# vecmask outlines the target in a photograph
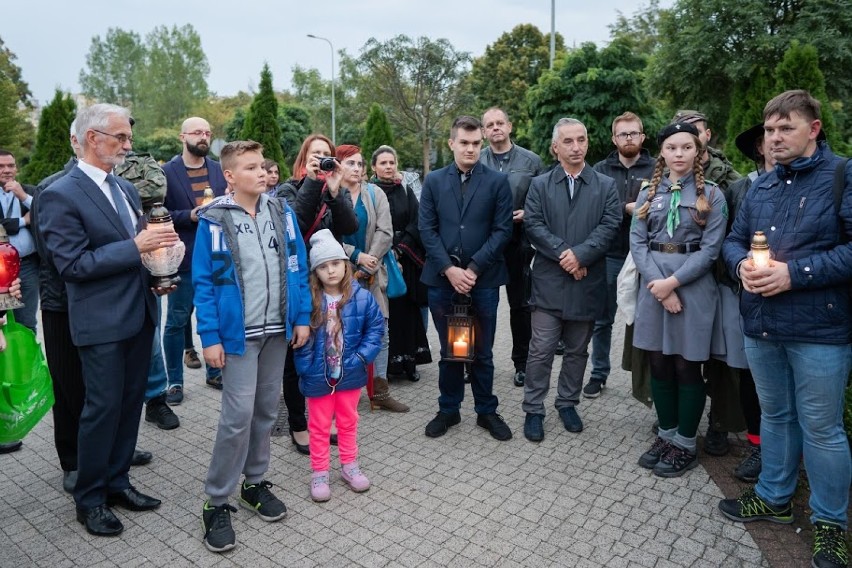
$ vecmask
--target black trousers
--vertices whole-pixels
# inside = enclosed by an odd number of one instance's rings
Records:
[[[288,420],[289,428],[295,432],[307,431],[306,408],[305,398],[299,388],[299,377],[296,371],[294,360],[294,351],[291,347],[287,353],[285,361],[283,377],[283,399],[288,411]]]
[[[73,494],[78,508],[88,509],[105,503],[107,493],[122,491],[130,486],[128,472],[136,444],[152,351],[154,323],[146,316],[141,330],[131,338],[110,343],[79,347],[86,392],[84,405],[80,420],[78,443],[78,481]]]
[[[73,344],[70,333],[68,313],[42,309],[43,334],[46,358],[52,379],[55,401],[52,411],[54,422],[54,433],[55,445],[62,470],[67,471],[77,470],[78,456],[78,437],[80,416],[82,412],[85,395],[82,366],[77,347]]]
[[[530,312],[527,303],[527,285],[526,278],[533,255],[533,249],[524,240],[518,241],[512,240],[507,246],[504,252],[504,257],[506,261],[509,277],[506,287],[507,297],[510,309],[510,325],[513,343],[511,357],[516,371],[525,371],[529,352],[529,345],[531,334]]]

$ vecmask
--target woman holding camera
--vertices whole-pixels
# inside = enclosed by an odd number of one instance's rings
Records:
[[[354,267],[355,277],[364,288],[369,290],[380,307],[385,319],[385,331],[380,352],[374,363],[375,368],[374,387],[371,397],[371,407],[377,407],[394,412],[407,412],[409,407],[395,400],[390,396],[387,378],[388,360],[388,340],[387,323],[389,312],[387,292],[388,275],[383,260],[392,247],[393,227],[387,197],[381,189],[362,181],[365,170],[364,159],[358,147],[353,145],[342,145],[337,148],[337,158],[343,170],[341,183],[351,197],[351,206],[358,220],[358,231],[343,238],[343,247]]]
[[[276,195],[279,199],[285,199],[295,211],[302,235],[307,247],[311,235],[321,229],[329,229],[338,240],[357,231],[358,221],[352,208],[348,190],[341,186],[342,169],[335,159],[335,148],[330,139],[321,134],[312,134],[304,140],[294,162],[292,170],[294,177],[279,186]],[[287,408],[290,437],[298,452],[309,455],[309,435],[307,427],[305,399],[299,389],[299,378],[296,374],[292,348],[288,352],[285,364],[283,382],[283,399]]]
[[[379,187],[387,196],[393,228],[393,239],[392,250],[402,269],[402,273],[406,286],[406,295],[389,299],[389,351],[388,378],[406,378],[411,381],[419,380],[419,374],[416,370],[416,365],[432,362],[424,322],[421,316],[421,307],[426,305],[426,288],[420,281],[425,254],[420,239],[418,227],[419,202],[413,188],[419,180],[417,173],[407,179],[398,171],[398,158],[395,150],[390,146],[382,145],[373,154],[370,161],[375,176],[369,181]]]

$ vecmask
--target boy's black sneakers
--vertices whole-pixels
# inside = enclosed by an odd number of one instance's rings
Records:
[[[273,495],[270,489],[274,484],[264,480],[256,484],[251,484],[244,482],[241,487],[239,504],[242,506],[257,513],[260,518],[268,522],[273,522],[283,519],[287,514],[287,509],[283,502]]]
[[[233,549],[236,543],[235,533],[232,527],[230,516],[230,512],[236,512],[236,508],[228,504],[224,504],[219,506],[212,506],[209,502],[205,501],[202,512],[202,525],[205,533],[203,541],[208,550],[219,553]]]

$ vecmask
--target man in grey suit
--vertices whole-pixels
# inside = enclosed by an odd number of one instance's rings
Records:
[[[525,223],[527,236],[536,250],[532,274],[531,319],[532,329],[523,406],[526,415],[524,433],[528,440],[537,442],[543,440],[544,400],[549,390],[552,365],[559,339],[565,346],[555,404],[566,429],[571,432],[582,432],[583,424],[575,408],[578,403],[594,324],[600,316],[606,302],[606,270],[605,255],[617,233],[622,217],[619,196],[613,179],[597,172],[584,161],[589,146],[586,127],[577,119],[561,118],[553,129],[552,149],[560,163],[548,173],[534,178],[529,189],[525,206]]]
[[[85,385],[85,402],[80,420],[78,444],[78,478],[74,493],[78,519],[91,535],[112,536],[122,533],[123,525],[110,509],[113,504],[138,512],[159,507],[160,501],[139,492],[130,484],[128,473],[135,448],[157,313],[154,293],[149,287],[150,273],[142,266],[140,254],[176,243],[178,235],[145,229],[141,201],[133,185],[113,175],[113,168],[122,163],[132,144],[129,110],[113,105],[97,104],[81,110],[76,117],[77,135],[83,154],[75,168],[42,192],[38,205],[39,227],[57,270],[66,285],[72,342],[78,347]],[[156,290],[160,295],[170,290]]]
[[[496,440],[507,440],[512,437],[511,430],[497,413],[498,401],[492,390],[494,369],[492,350],[496,328],[499,287],[509,280],[503,253],[512,233],[512,194],[506,174],[494,171],[479,162],[482,141],[481,124],[475,117],[461,116],[453,122],[449,143],[454,159],[453,163],[426,176],[422,190],[419,215],[419,230],[427,258],[420,279],[428,288],[428,301],[440,342],[442,359],[439,363],[439,413],[426,427],[425,434],[429,437],[443,436],[450,426],[460,423],[459,407],[464,397],[464,362],[447,361],[448,347],[447,315],[452,313],[454,297],[469,295],[475,314],[475,356],[471,368],[471,383],[478,425],[488,430]]]

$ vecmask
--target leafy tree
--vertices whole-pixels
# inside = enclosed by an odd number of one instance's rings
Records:
[[[269,66],[265,63],[261,73],[261,79],[258,92],[255,96],[247,113],[241,134],[243,140],[253,140],[260,143],[264,146],[264,157],[275,161],[283,166],[284,157],[281,145],[281,130],[278,120],[278,102],[273,89],[271,72]]]
[[[671,9],[659,13],[659,47],[652,58],[648,71],[648,84],[652,96],[661,97],[671,107],[700,108],[709,114],[717,131],[726,123],[731,100],[727,93],[733,93],[737,84],[746,82],[758,67],[775,66],[794,39],[814,45],[817,50],[820,66],[825,74],[827,94],[833,100],[849,101],[852,97],[852,75],[848,71],[852,66],[852,13],[846,0],[677,0]]]
[[[16,54],[10,50],[0,37],[0,77],[4,77],[10,80],[15,87],[15,92],[18,100],[28,108],[32,108],[32,95],[27,84],[22,78],[22,70],[15,62],[17,58]]]
[[[21,158],[28,154],[28,149],[32,134],[32,127],[26,118],[23,111],[18,108],[19,98],[19,92],[14,82],[8,77],[0,75],[0,147],[11,152],[16,156],[18,163],[22,162]]]
[[[51,102],[42,109],[34,151],[28,163],[22,170],[22,178],[25,182],[34,184],[51,174],[62,169],[64,165],[72,153],[69,142],[69,132],[76,110],[76,104],[69,94],[64,94],[57,89]]]
[[[137,136],[146,136],[159,128],[176,126],[208,97],[207,77],[209,73],[209,66],[198,34],[190,24],[179,28],[160,26],[151,31],[143,42],[138,34],[115,28],[108,30],[106,38],[94,37],[86,59],[86,67],[80,73],[80,82],[85,95],[100,102],[108,102],[128,107],[139,121]]]
[[[481,115],[484,110],[492,106],[498,106],[505,110],[513,124],[513,135],[522,146],[529,146],[527,135],[529,117],[525,101],[526,92],[531,86],[536,84],[540,75],[549,68],[550,46],[550,36],[541,32],[538,28],[531,24],[520,24],[508,32],[504,33],[492,44],[487,47],[484,54],[473,61],[470,77],[470,87],[473,94],[476,112]],[[556,48],[557,54],[564,52],[564,41],[562,35],[556,34]]]
[[[619,9],[616,22],[609,25],[610,35],[613,40],[621,40],[631,47],[633,52],[648,56],[652,55],[660,45],[659,26],[662,11],[659,6],[659,0],[648,0],[648,5],[642,5],[628,18]]]
[[[323,80],[318,70],[313,68],[307,69],[297,65],[292,68],[291,84],[293,89],[293,95],[296,102],[308,111],[311,119],[310,126],[311,132],[326,133],[331,139],[331,82]]]
[[[202,48],[200,37],[191,25],[187,24],[180,28],[174,26],[170,29],[165,26],[159,26],[147,35],[147,60],[144,70],[144,81],[140,83],[139,104],[133,111],[140,119],[140,131],[149,132],[160,127],[168,127],[176,125],[189,116],[194,107],[209,95],[206,79],[210,71],[207,58]]]
[[[234,117],[239,108],[248,108],[253,97],[244,91],[240,91],[236,95],[227,97],[210,97],[197,102],[190,114],[204,118],[210,124],[214,139],[219,138],[238,139],[242,126],[242,121],[236,131],[236,135],[232,138],[226,137],[226,129]]]
[[[755,170],[755,164],[738,150],[735,143],[735,137],[740,133],[763,121],[763,109],[767,101],[777,94],[774,77],[770,70],[763,67],[755,68],[749,81],[742,84],[737,85],[732,95],[732,104],[726,128],[728,135],[725,151],[726,155],[739,172],[749,172]]]
[[[281,131],[281,137],[280,142],[286,163],[281,163],[279,167],[282,179],[287,179],[290,174],[289,164],[294,161],[303,141],[311,132],[311,119],[309,113],[304,107],[294,104],[283,104],[279,106],[278,121]]]
[[[389,121],[397,131],[414,135],[418,138],[422,149],[421,159],[424,173],[429,171],[431,164],[432,142],[439,133],[444,137],[442,123],[462,109],[469,108],[472,101],[463,88],[463,80],[467,74],[471,58],[467,52],[457,51],[447,39],[432,40],[426,37],[412,39],[404,35],[400,35],[384,42],[371,38],[364,46],[358,59],[358,71],[369,81],[371,97],[386,110]]]
[[[140,101],[140,85],[145,79],[145,67],[148,52],[138,33],[125,31],[119,28],[109,28],[104,39],[99,36],[93,37],[86,59],[86,68],[80,71],[79,80],[84,95],[95,100],[132,108]]]
[[[366,123],[364,136],[361,141],[362,154],[368,162],[371,158],[372,154],[379,146],[386,145],[394,146],[393,132],[386,115],[379,104],[375,103],[371,106],[369,115]]]
[[[776,84],[776,93],[794,89],[804,89],[821,102],[822,125],[829,143],[835,150],[845,154],[847,149],[836,127],[833,110],[826,92],[826,85],[824,75],[820,69],[817,49],[812,45],[804,45],[794,40],[775,70]]]
[[[179,129],[175,128],[158,128],[149,134],[144,136],[140,136],[134,135],[134,151],[141,153],[149,153],[157,160],[161,162],[167,161],[176,155],[181,153],[183,148],[179,136]]]
[[[531,123],[532,149],[548,160],[552,129],[560,117],[572,117],[582,121],[588,130],[589,146],[587,161],[593,163],[607,155],[611,150],[611,125],[613,118],[628,110],[636,113],[644,120],[646,132],[654,132],[659,120],[647,103],[642,87],[642,76],[646,60],[643,56],[635,54],[625,42],[617,40],[600,51],[593,42],[585,43],[557,62],[553,71],[545,72],[536,85],[529,90],[527,100]]]
[[[236,109],[230,121],[224,126],[225,139],[229,141],[233,141],[241,139],[242,133],[246,118],[248,106],[242,107]]]

